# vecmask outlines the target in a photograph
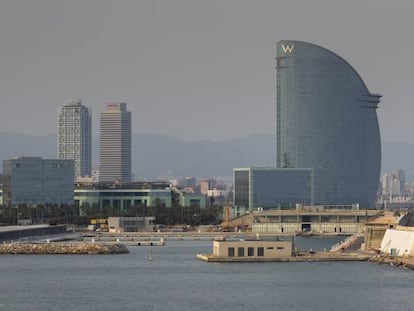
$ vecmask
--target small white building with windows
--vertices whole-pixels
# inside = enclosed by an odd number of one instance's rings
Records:
[[[213,257],[225,258],[244,259],[250,258],[263,259],[287,258],[292,257],[293,247],[293,241],[289,237],[288,240],[215,240],[213,246]]]

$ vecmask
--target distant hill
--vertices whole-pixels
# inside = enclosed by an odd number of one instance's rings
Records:
[[[161,179],[173,176],[226,177],[232,176],[233,167],[260,166],[274,166],[276,154],[274,135],[264,134],[259,134],[216,142],[207,140],[199,141],[185,141],[180,139],[162,135],[144,134],[133,134],[133,172],[137,179]],[[0,160],[22,155],[29,156],[41,156],[45,158],[56,158],[56,135],[42,136],[33,136],[4,132],[0,132]],[[407,179],[414,180],[414,144],[390,142],[383,142],[382,167],[382,172],[387,172],[397,169],[402,169],[406,171]],[[95,166],[99,163],[99,139],[95,138],[93,142],[93,160]]]
[[[232,176],[232,167],[257,166],[270,166],[275,164],[275,141],[273,135],[260,134],[217,142],[209,141],[185,141],[180,139],[162,135],[142,134],[134,134],[132,138],[133,150],[133,173],[137,179],[161,179],[173,176],[184,176],[217,177]],[[57,154],[56,135],[42,136],[32,136],[13,133],[0,132],[0,160],[6,159],[18,156],[41,156],[45,158],[55,158]],[[99,164],[99,138],[94,138],[93,143],[93,164]]]

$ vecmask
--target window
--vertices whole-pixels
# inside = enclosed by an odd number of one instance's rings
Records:
[[[235,255],[235,251],[234,247],[229,247],[228,250],[228,257],[234,257]]]
[[[279,250],[283,250],[284,248],[285,247],[280,247],[280,246],[275,249]]]
[[[268,250],[273,250],[275,248],[271,247],[267,247]]]
[[[238,247],[238,257],[244,257],[244,248],[242,247]]]
[[[257,250],[257,256],[264,256],[264,247],[258,247]]]
[[[252,247],[248,247],[248,256],[251,256],[249,257],[254,256],[254,248]]]

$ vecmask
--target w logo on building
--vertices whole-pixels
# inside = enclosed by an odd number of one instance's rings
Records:
[[[292,53],[292,52],[294,48],[294,44],[288,45],[286,45],[282,44],[282,49],[285,54],[290,53],[288,54]]]

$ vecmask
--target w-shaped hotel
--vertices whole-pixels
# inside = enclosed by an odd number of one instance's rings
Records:
[[[359,74],[346,60],[329,50],[314,44],[298,41],[284,40],[277,42],[276,57],[276,142],[277,154],[276,167],[251,167],[234,169],[234,205],[241,210],[250,210],[258,208],[284,208],[295,207],[298,203],[306,205],[339,205],[366,208],[374,207],[380,177],[381,149],[379,128],[376,111],[381,96],[370,92]]]

